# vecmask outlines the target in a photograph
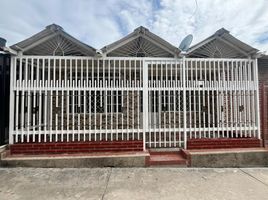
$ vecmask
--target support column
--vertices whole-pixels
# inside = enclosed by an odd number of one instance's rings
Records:
[[[143,104],[143,149],[145,152],[146,148],[146,134],[148,130],[148,63],[144,60],[142,61],[143,71]]]
[[[260,99],[259,99],[261,110],[260,108],[261,114],[260,112],[261,118],[261,131],[263,140],[263,144],[264,148],[266,145],[267,129],[267,99],[266,101],[267,95],[266,88],[264,83],[262,82],[260,82],[259,85]]]
[[[256,58],[253,62],[255,74],[255,82],[256,98],[256,109],[257,113],[256,111],[257,116],[256,119],[258,131],[257,133],[258,133],[257,135],[258,139],[261,139],[260,123],[260,112],[259,97],[259,88],[258,73],[258,65],[257,60]]]

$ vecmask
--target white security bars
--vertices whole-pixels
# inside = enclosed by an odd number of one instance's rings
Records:
[[[187,138],[254,137],[260,137],[259,118],[257,65],[255,60],[245,59],[192,59],[188,58],[180,59],[138,58],[101,58],[77,57],[19,56],[12,59],[10,111],[10,143],[37,142],[88,141],[111,140],[143,140],[147,147],[186,147]]]

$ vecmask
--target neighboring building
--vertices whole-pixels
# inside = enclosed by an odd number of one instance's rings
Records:
[[[10,89],[9,84],[10,75],[9,77],[10,69],[10,57],[9,53],[4,50],[6,44],[6,40],[2,38],[0,38],[0,111],[1,109],[0,116],[0,146],[4,144],[8,143],[8,139],[9,131],[8,133],[9,119],[9,93]]]
[[[266,148],[268,145],[268,55],[262,55],[258,60],[258,68],[260,91],[260,106],[261,124],[261,128],[263,143],[263,144]]]
[[[231,142],[225,147],[253,147],[260,146],[261,132],[260,128],[257,50],[235,38],[226,29],[220,29],[212,36],[192,47],[185,53],[143,27],[136,28],[134,32],[119,40],[98,50],[79,41],[68,34],[58,25],[52,24],[44,30],[29,38],[10,47],[17,52],[17,56],[12,57],[10,109],[10,132],[9,143],[14,145],[22,143],[49,143],[54,142],[69,143],[76,142],[123,141],[124,147],[119,147],[125,151],[145,150],[147,148],[202,148],[202,142],[206,139],[216,139],[224,138]],[[39,149],[18,149],[17,153],[42,153]],[[79,152],[94,152],[94,148],[79,149]],[[110,151],[114,149],[104,147],[98,151]],[[77,152],[77,149],[72,149],[67,152]],[[60,152],[52,148],[50,152]],[[204,146],[205,149],[213,146]],[[17,152],[14,147],[13,153]]]

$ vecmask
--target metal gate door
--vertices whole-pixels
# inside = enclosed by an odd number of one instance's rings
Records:
[[[183,63],[178,60],[168,60],[166,61],[153,61],[145,63],[145,68],[148,72],[148,87],[145,91],[148,95],[148,97],[144,99],[145,106],[143,106],[148,108],[148,123],[146,135],[146,143],[147,147],[151,148],[172,147],[183,147],[185,139],[184,138],[184,132],[183,128],[184,120],[183,118],[184,114],[184,107],[183,100],[184,102],[183,81]]]

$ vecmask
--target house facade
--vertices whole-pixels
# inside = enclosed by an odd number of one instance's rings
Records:
[[[65,150],[69,152],[114,151],[112,150],[132,151],[143,150],[155,148],[179,148],[190,149],[199,148],[203,141],[214,141],[220,145],[219,139],[226,142],[226,148],[235,147],[258,147],[262,138],[261,133],[259,98],[258,66],[257,57],[258,50],[242,42],[234,37],[225,29],[221,29],[207,39],[193,46],[186,52],[182,52],[176,47],[154,34],[144,27],[139,27],[123,38],[98,50],[79,41],[64,31],[62,27],[54,24],[48,26],[42,31],[29,38],[10,47],[14,54],[11,59],[10,98],[9,142],[13,153],[42,153],[39,148],[27,148],[23,149],[24,145],[40,144],[45,145],[58,143],[65,144],[92,144],[86,148]],[[59,152],[51,147],[50,152]],[[101,145],[96,149],[93,144]],[[110,144],[116,144],[113,150]]]

